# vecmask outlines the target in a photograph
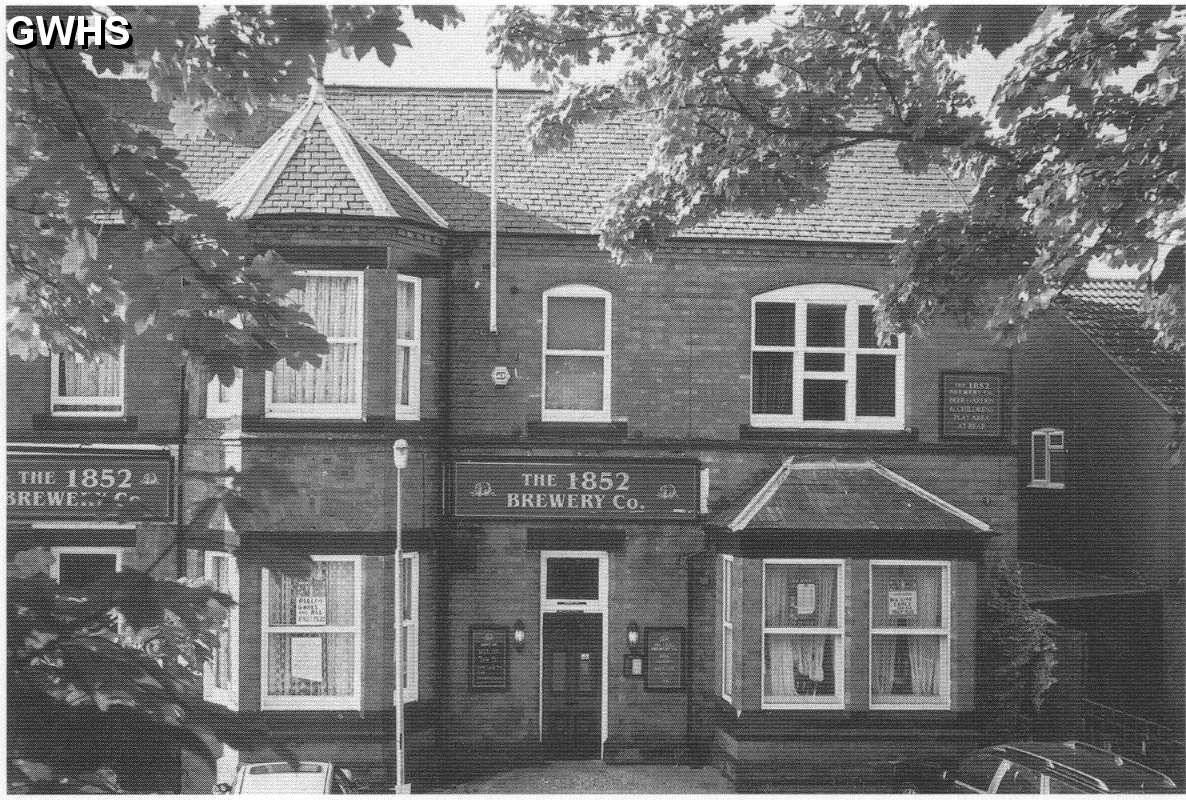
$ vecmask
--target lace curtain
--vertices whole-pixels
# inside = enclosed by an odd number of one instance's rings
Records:
[[[311,316],[316,327],[329,341],[329,353],[323,356],[321,367],[306,365],[294,370],[284,361],[277,362],[272,375],[272,402],[309,404],[324,403],[341,404],[358,402],[358,375],[361,353],[361,320],[358,313],[360,282],[357,276],[307,276],[305,289],[297,294],[304,310]]]
[[[941,628],[945,624],[942,615],[942,571],[940,567],[908,566],[875,566],[873,574],[873,625],[874,629],[911,628]],[[940,690],[939,678],[943,635],[896,635],[874,634],[872,646],[872,679],[874,696],[906,695],[911,696],[937,696]],[[916,615],[891,615],[889,609],[889,591],[916,592]]]
[[[100,354],[95,360],[85,360],[68,355],[61,356],[59,360],[60,367],[59,378],[59,395],[63,397],[119,397],[121,393],[120,386],[120,358],[109,354]]]

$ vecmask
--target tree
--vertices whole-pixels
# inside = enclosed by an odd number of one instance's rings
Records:
[[[761,214],[802,209],[826,197],[828,168],[838,154],[868,142],[890,142],[904,170],[943,169],[969,183],[968,209],[957,213],[923,214],[892,251],[895,276],[881,288],[880,331],[922,330],[937,313],[982,318],[1003,337],[1022,337],[1024,320],[1084,278],[1089,263],[1134,267],[1146,292],[1145,312],[1163,347],[1186,347],[1186,319],[1180,282],[1155,291],[1150,276],[1168,248],[1186,242],[1184,155],[1186,56],[1183,7],[978,7],[770,6],[631,7],[597,6],[505,9],[492,25],[490,49],[512,67],[531,67],[551,92],[529,115],[529,138],[536,151],[565,146],[579,127],[618,117],[641,117],[651,128],[652,157],[614,194],[599,221],[600,244],[619,261],[649,253],[669,236],[729,207]],[[976,112],[958,64],[979,43],[996,55],[1020,41],[1022,52],[998,87],[989,117]],[[612,80],[575,81],[574,69],[616,58],[623,67]]]
[[[148,129],[124,119],[123,109],[109,102],[113,75],[132,73],[147,82],[155,109],[183,135],[235,136],[252,129],[264,107],[279,97],[303,94],[330,52],[362,58],[372,51],[389,66],[399,46],[409,46],[402,9],[388,6],[229,7],[209,24],[201,24],[198,7],[8,8],[8,16],[118,14],[129,20],[132,40],[129,48],[15,47],[10,39],[8,66],[8,353],[31,360],[52,353],[114,353],[124,339],[155,326],[177,345],[180,356],[231,382],[236,368],[263,370],[280,359],[317,364],[328,346],[307,315],[284,298],[293,281],[275,253],[257,253],[244,224],[227,219],[224,209],[196,195],[179,154]],[[201,665],[210,657],[230,599],[202,581],[157,579],[152,568],[101,575],[84,587],[61,588],[46,576],[48,551],[34,547],[10,553],[8,577],[8,788],[27,791],[151,790],[144,782],[177,747],[214,758],[224,742],[238,748],[259,745],[267,732],[230,711],[201,700]],[[191,508],[190,527],[203,528],[218,504],[233,517],[249,513],[250,498],[222,473],[205,476],[215,488]],[[411,8],[411,16],[439,28],[462,18],[452,7]],[[261,552],[256,558],[289,571],[308,566],[290,553]]]
[[[184,135],[236,136],[258,123],[260,110],[279,97],[305,94],[310,76],[320,76],[327,53],[338,52],[361,59],[373,50],[382,62],[391,66],[398,46],[409,46],[401,8],[388,6],[232,6],[207,25],[202,25],[197,7],[54,8],[54,15],[120,14],[130,22],[131,46],[93,49],[8,46],[8,188],[8,352],[29,359],[55,352],[95,353],[115,351],[124,337],[156,326],[180,346],[182,357],[202,364],[229,384],[236,368],[265,369],[284,357],[296,368],[303,362],[317,363],[328,347],[306,314],[283,298],[292,281],[275,253],[256,254],[245,226],[230,220],[217,204],[199,197],[187,179],[180,155],[149,130],[124,119],[121,109],[107,102],[113,81],[103,75],[135,73],[146,81],[156,105]],[[413,7],[410,15],[440,28],[461,18],[452,7]],[[35,17],[46,8],[8,8],[8,17]]]
[[[983,683],[985,694],[985,708],[989,710],[988,724],[999,738],[1013,738],[1030,734],[1036,714],[1040,710],[1046,693],[1056,682],[1053,672],[1057,663],[1055,642],[1048,631],[1055,621],[1029,605],[1022,586],[1019,565],[1015,562],[1001,561],[991,576],[990,594],[985,609],[986,619],[980,630],[980,652],[988,674]]]

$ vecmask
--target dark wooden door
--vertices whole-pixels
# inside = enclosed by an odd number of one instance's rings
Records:
[[[600,756],[602,661],[602,618],[600,614],[578,613],[551,613],[543,616],[543,744],[554,756],[564,758],[595,758]]]

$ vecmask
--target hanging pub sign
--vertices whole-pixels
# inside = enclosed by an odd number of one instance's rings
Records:
[[[57,453],[9,453],[7,463],[7,511],[9,519],[51,520],[68,519],[135,521],[171,521],[173,517],[173,457],[169,452],[131,453],[91,449]]]
[[[1004,406],[1003,375],[999,373],[946,372],[941,375],[940,432],[944,438],[994,439],[1004,435]]]
[[[573,462],[457,462],[454,466],[454,514],[458,517],[492,517],[542,519],[552,518],[693,520],[699,508],[699,468],[696,462],[645,462],[596,460]]]

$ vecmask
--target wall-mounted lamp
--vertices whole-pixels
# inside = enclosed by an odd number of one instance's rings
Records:
[[[631,621],[628,625],[627,630],[627,640],[628,644],[631,649],[637,647],[639,640],[639,629],[636,622]]]
[[[513,640],[516,650],[522,650],[525,642],[525,627],[524,623],[521,619],[514,622],[513,633]]]

